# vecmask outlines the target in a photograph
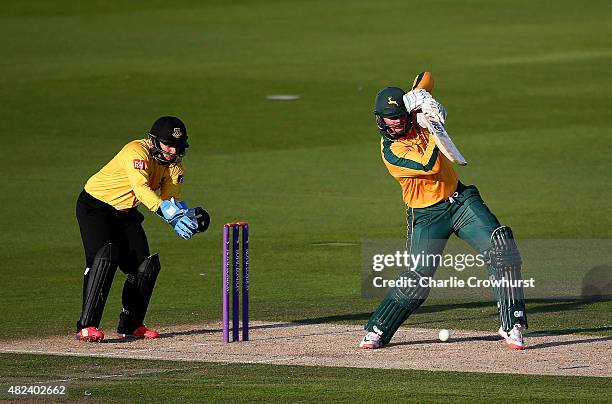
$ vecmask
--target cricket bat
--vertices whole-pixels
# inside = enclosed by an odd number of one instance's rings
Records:
[[[463,166],[467,165],[467,160],[462,155],[441,123],[424,117],[424,122],[437,145],[439,149],[448,159],[457,164]],[[426,71],[420,73],[415,79],[413,83],[412,89],[423,89],[430,93],[432,93],[434,82],[431,73]]]

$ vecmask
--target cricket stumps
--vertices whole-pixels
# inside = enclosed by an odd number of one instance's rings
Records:
[[[249,337],[249,224],[245,222],[232,222],[224,224],[223,231],[223,289],[222,314],[223,342],[228,343],[229,339],[230,311],[230,265],[231,269],[232,301],[231,305],[232,341],[239,341],[240,313],[240,290],[242,293],[242,341],[248,341]],[[231,230],[231,258],[230,255],[230,228]],[[242,288],[240,288],[240,278],[242,278]],[[242,254],[240,254],[240,244],[242,245]],[[240,274],[240,263],[242,263],[242,270]],[[240,243],[240,236],[243,241]]]

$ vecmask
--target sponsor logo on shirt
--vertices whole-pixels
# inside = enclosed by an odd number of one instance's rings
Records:
[[[145,170],[146,165],[146,161],[144,160],[138,159],[134,159],[133,162],[134,169],[141,170]]]

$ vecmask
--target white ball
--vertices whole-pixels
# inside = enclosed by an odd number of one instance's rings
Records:
[[[439,340],[445,342],[449,340],[451,335],[449,330],[445,329],[441,329],[439,332]]]

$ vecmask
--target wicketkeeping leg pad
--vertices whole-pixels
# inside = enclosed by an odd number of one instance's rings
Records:
[[[90,267],[86,272],[85,279],[82,313],[81,318],[77,327],[82,328],[90,326],[98,327],[101,319],[104,308],[118,264],[119,256],[119,249],[110,242],[101,248],[97,253]]]
[[[144,320],[157,278],[161,268],[158,254],[153,254],[144,260],[138,268],[135,274],[129,274],[124,285],[123,294],[123,310],[120,316],[118,328],[118,332],[128,334],[132,332],[136,328],[143,325]]]

